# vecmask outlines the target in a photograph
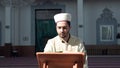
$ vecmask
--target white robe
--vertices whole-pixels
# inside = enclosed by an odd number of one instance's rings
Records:
[[[57,36],[53,38],[48,40],[48,41],[44,49],[44,52],[67,52],[65,51],[70,52],[78,52],[85,53],[86,54],[85,57],[86,58],[85,61],[84,68],[88,68],[88,63],[87,56],[85,48],[83,44],[84,43],[80,43],[82,42],[77,38],[73,36],[70,36],[69,41],[67,42],[63,40],[63,39],[58,36]]]

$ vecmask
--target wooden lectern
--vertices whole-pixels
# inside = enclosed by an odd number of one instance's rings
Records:
[[[51,53],[37,52],[36,55],[38,62],[39,68],[83,68],[84,60],[84,54],[82,53]]]

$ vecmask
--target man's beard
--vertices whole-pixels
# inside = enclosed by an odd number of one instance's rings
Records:
[[[58,35],[62,38],[67,38],[69,35],[69,33],[65,34],[66,33],[62,33]]]

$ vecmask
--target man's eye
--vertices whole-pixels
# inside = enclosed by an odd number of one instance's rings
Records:
[[[67,29],[67,27],[62,28],[65,29]]]
[[[61,27],[57,27],[60,29],[61,29]]]
[[[58,27],[58,29],[67,29],[67,27]]]

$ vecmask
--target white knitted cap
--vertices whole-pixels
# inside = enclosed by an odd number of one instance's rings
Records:
[[[67,13],[58,13],[60,14],[56,14],[54,17],[55,23],[56,23],[60,21],[71,21],[71,14]]]

